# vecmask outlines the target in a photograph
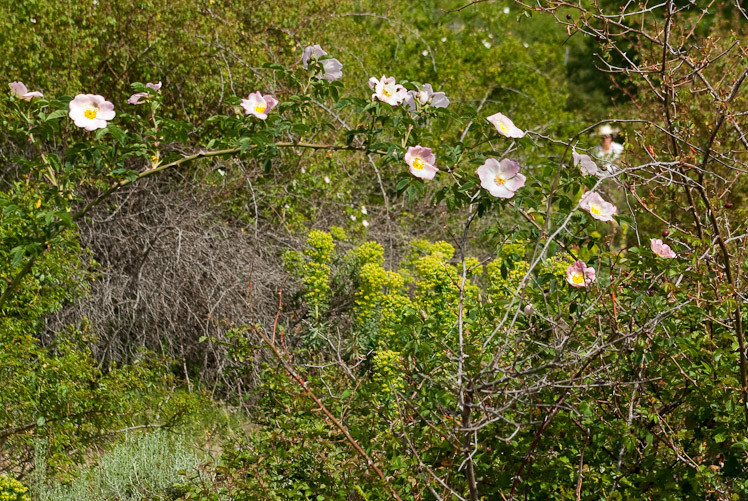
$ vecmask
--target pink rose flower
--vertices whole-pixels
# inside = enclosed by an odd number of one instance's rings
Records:
[[[147,98],[148,94],[147,92],[143,92],[139,93],[136,93],[130,96],[128,100],[128,104],[137,105],[145,103]]]
[[[323,73],[318,74],[316,78],[323,78],[329,81],[335,81],[341,78],[343,65],[340,61],[334,58],[330,58],[319,62],[323,69]],[[303,52],[302,61],[304,69],[308,69],[309,59],[317,59],[328,54],[318,45],[313,45],[305,48]]]
[[[78,94],[69,104],[69,117],[74,121],[75,125],[88,131],[92,131],[107,127],[107,121],[112,120],[115,116],[114,105],[103,97],[99,95],[87,94]]]
[[[593,218],[603,221],[611,221],[613,215],[617,213],[617,208],[612,204],[603,200],[601,196],[598,193],[590,191],[585,194],[580,201],[580,207],[590,212]]]
[[[584,262],[579,260],[567,267],[566,274],[567,283],[575,287],[585,287],[593,283],[596,279],[595,269],[591,267],[587,267]]]
[[[39,97],[43,97],[43,95],[40,91],[29,92],[26,86],[22,82],[19,81],[8,84],[13,94],[20,99],[29,101],[34,98]]]
[[[267,113],[278,104],[278,100],[271,95],[262,95],[258,90],[256,92],[249,94],[248,98],[242,100],[241,105],[245,110],[247,115],[252,115],[260,119],[264,120],[268,117]]]
[[[499,112],[486,118],[496,129],[501,134],[510,138],[524,138],[525,132],[515,126],[513,122],[506,116],[500,113]]]
[[[661,240],[653,238],[650,240],[651,244],[651,250],[658,256],[664,258],[676,258],[677,256],[671,248]]]
[[[517,161],[509,159],[504,159],[500,162],[494,158],[488,158],[483,165],[478,168],[476,172],[480,179],[482,188],[487,189],[492,196],[500,198],[512,198],[517,190],[521,188],[525,185],[526,179],[524,175],[519,173],[520,166]]]
[[[407,91],[402,85],[396,84],[396,81],[394,77],[385,77],[384,74],[380,80],[373,77],[369,78],[369,86],[376,91],[372,96],[372,101],[376,99],[391,105],[392,106],[397,106],[403,103],[407,95]]]
[[[136,93],[130,96],[128,100],[128,104],[138,105],[146,102],[149,95],[149,92],[139,92],[141,93]],[[158,92],[162,86],[162,84],[160,81],[156,84],[152,83],[147,83],[146,87]]]
[[[409,166],[410,173],[419,178],[429,180],[433,179],[436,173],[439,169],[434,165],[435,161],[435,156],[430,148],[424,147],[418,145],[409,147],[404,157],[405,161]]]
[[[578,154],[574,151],[572,152],[574,165],[578,167],[583,175],[598,175],[599,171],[597,166],[593,160],[588,155],[584,154]]]
[[[430,105],[436,108],[446,108],[451,103],[444,92],[434,92],[433,87],[428,83],[423,85],[422,89],[418,91],[408,91],[404,101],[405,106],[410,110],[414,110],[416,107],[416,101],[422,106]]]

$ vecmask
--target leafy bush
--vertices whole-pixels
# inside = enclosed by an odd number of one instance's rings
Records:
[[[187,312],[205,332],[188,346],[221,369],[211,389],[236,374],[240,399],[257,402],[255,427],[225,450],[215,478],[200,478],[184,489],[192,497],[373,499],[406,498],[702,498],[739,499],[747,493],[748,360],[744,330],[746,213],[732,208],[745,190],[746,71],[739,37],[746,14],[737,4],[716,17],[691,2],[646,6],[549,0],[522,7],[521,16],[545,15],[532,46],[523,30],[505,31],[498,1],[470,4],[480,16],[441,11],[426,1],[406,16],[338,11],[350,3],[310,2],[265,30],[268,20],[288,5],[277,1],[253,18],[221,5],[225,21],[209,45],[227,34],[233,47],[243,47],[234,23],[271,32],[276,47],[235,73],[224,58],[231,94],[223,81],[195,82],[193,108],[179,102],[179,86],[130,83],[135,103],[123,113],[125,90],[107,73],[115,105],[92,95],[62,96],[63,84],[42,98],[14,94],[0,105],[8,151],[3,197],[0,311],[8,354],[0,367],[12,382],[3,394],[3,439],[9,450],[28,453],[31,440],[48,435],[55,462],[97,440],[134,402],[141,417],[160,416],[143,396],[172,383],[174,377],[141,364],[98,366],[86,348],[92,343],[83,320],[53,336],[39,335],[43,317],[83,292],[73,277],[86,276],[77,233],[94,210],[119,212],[115,197],[155,176],[195,177],[222,207],[205,218],[260,237],[260,222],[290,234],[308,226],[337,226],[328,233],[313,227],[303,249],[290,237],[273,256],[298,277],[302,307],[257,319],[252,304],[253,280],[244,276]],[[567,110],[569,88],[560,64],[566,43],[589,49],[620,94],[632,100],[615,114],[627,143],[616,160],[595,152],[591,110]],[[330,41],[326,58],[297,63],[303,48],[288,25],[318,6],[330,7],[339,23],[319,35]],[[216,309],[229,293],[249,311],[240,322]],[[115,27],[132,5],[102,6],[102,18]],[[338,56],[346,61],[345,80],[322,78]],[[255,367],[265,367],[253,398],[242,391]],[[202,76],[211,64],[188,53],[182,62]],[[446,109],[430,98],[427,80],[453,100]],[[145,345],[130,342],[126,329],[123,344],[136,361]],[[200,261],[188,286],[210,280]],[[198,16],[196,40],[205,41],[206,17]],[[189,31],[179,9],[169,23]],[[176,417],[190,408],[186,398],[170,413]],[[190,369],[182,353],[182,374],[191,388]],[[34,34],[14,29],[20,46]],[[186,4],[192,16],[210,7]],[[379,227],[378,243],[362,241]],[[117,476],[118,489],[127,491],[129,480]],[[125,56],[112,62],[126,73]],[[168,305],[169,290],[156,297]],[[153,346],[169,336],[151,336]]]

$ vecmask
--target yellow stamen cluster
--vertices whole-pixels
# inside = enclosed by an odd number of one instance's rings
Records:
[[[267,106],[261,103],[258,103],[255,107],[255,112],[258,113],[264,113],[267,108]]]
[[[416,158],[412,160],[412,167],[415,169],[420,170],[424,168],[425,163],[419,158]]]
[[[494,180],[496,184],[497,184],[501,185],[505,183],[505,179],[500,176],[497,175]]]
[[[582,273],[577,272],[572,274],[572,282],[575,284],[580,285],[584,283],[584,277]]]
[[[387,97],[391,97],[393,95],[393,91],[389,88],[386,86],[384,86],[382,90],[382,94]]]
[[[593,205],[590,205],[590,212],[595,215],[600,215],[601,213],[600,209],[597,207]]]
[[[99,111],[95,108],[87,108],[84,112],[84,116],[88,119],[95,119],[97,116],[97,111]]]

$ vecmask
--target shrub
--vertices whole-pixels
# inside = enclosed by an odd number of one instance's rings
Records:
[[[42,501],[98,501],[102,500],[131,501],[150,499],[172,499],[174,494],[180,491],[174,486],[184,481],[184,474],[195,474],[202,461],[182,439],[164,432],[154,432],[130,434],[110,451],[102,455],[95,466],[81,468],[74,472],[76,478],[68,485],[57,482],[39,486],[37,496]]]

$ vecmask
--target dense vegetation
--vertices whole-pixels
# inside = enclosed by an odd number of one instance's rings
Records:
[[[392,0],[295,1],[165,0],[60,2],[33,0],[0,4],[1,67],[11,87],[0,100],[0,500],[264,499],[365,500],[393,499],[742,499],[748,497],[748,366],[744,330],[746,213],[744,175],[748,166],[748,48],[744,46],[748,16],[740,1],[583,2],[417,1],[407,7]],[[609,124],[625,148],[613,161],[596,154],[599,126]]]

